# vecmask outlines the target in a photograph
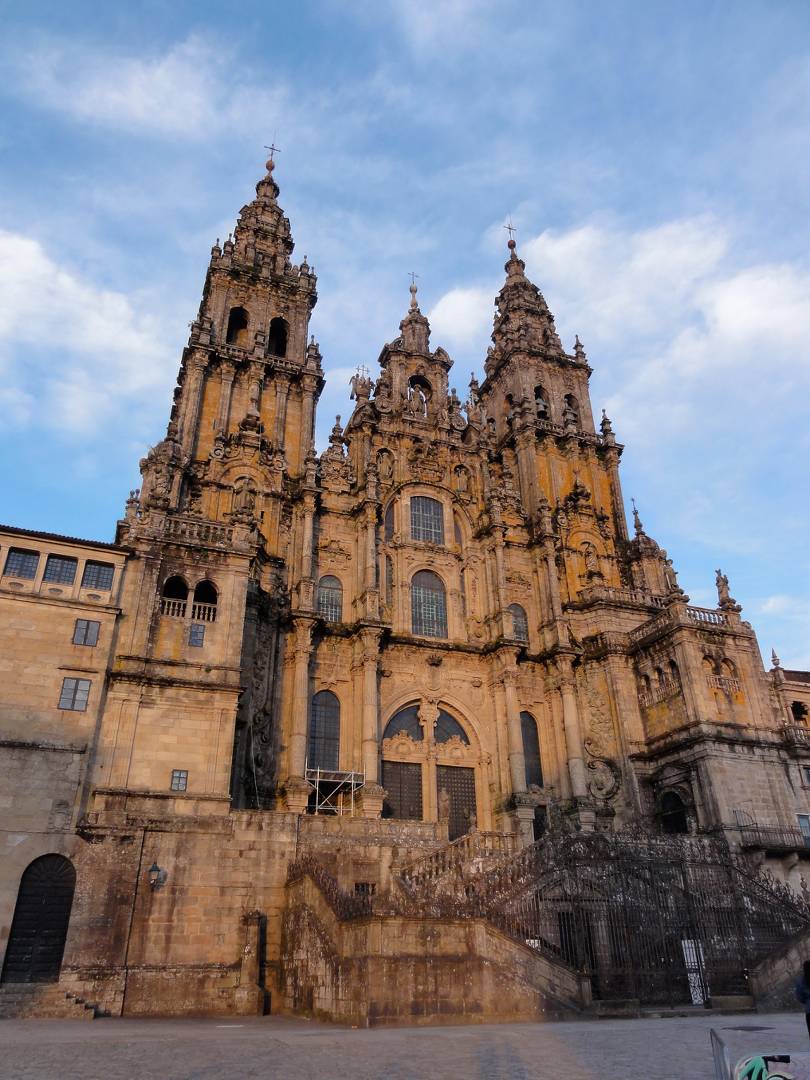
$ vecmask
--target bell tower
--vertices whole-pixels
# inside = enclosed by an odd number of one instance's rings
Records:
[[[269,159],[265,176],[256,185],[256,198],[242,209],[232,237],[213,246],[201,303],[183,356],[167,439],[170,446],[152,452],[144,464],[143,504],[158,498],[166,507],[213,521],[255,523],[270,553],[278,554],[285,549],[282,498],[284,484],[302,476],[313,442],[315,407],[324,383],[320,352],[314,340],[308,340],[309,319],[317,299],[316,274],[304,258],[299,266],[291,263],[293,244],[289,221],[278,204],[279,189],[273,177],[275,162]]]

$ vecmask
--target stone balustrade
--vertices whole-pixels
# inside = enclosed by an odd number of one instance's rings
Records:
[[[741,691],[741,684],[739,679],[733,677],[716,675],[707,675],[707,681],[709,686],[723,691],[736,693]]]
[[[228,546],[232,544],[234,531],[232,527],[215,523],[182,516],[171,516],[166,518],[164,529],[164,534],[167,538],[185,540],[191,543],[200,543],[221,546]]]
[[[445,847],[407,863],[400,869],[400,877],[413,887],[424,887],[449,875],[459,876],[464,868],[484,859],[492,860],[513,855],[517,849],[517,837],[512,834],[497,832],[480,832],[476,830],[462,836]]]
[[[679,683],[674,680],[666,680],[648,691],[643,691],[639,693],[639,702],[643,708],[648,708],[668,698],[680,693],[681,688]]]

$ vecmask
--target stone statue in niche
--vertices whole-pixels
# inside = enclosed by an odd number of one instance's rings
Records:
[[[458,493],[465,496],[469,491],[469,475],[466,469],[462,465],[455,470],[455,486]]]
[[[256,491],[250,479],[243,477],[237,481],[234,489],[233,508],[234,515],[243,518],[251,518],[255,509],[256,499]]]
[[[393,468],[391,455],[384,451],[379,454],[377,459],[379,480],[385,484],[390,483],[393,479]]]
[[[442,823],[449,823],[450,817],[450,796],[447,790],[443,788],[438,792],[438,820]]]

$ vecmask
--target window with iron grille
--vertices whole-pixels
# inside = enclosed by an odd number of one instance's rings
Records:
[[[192,647],[204,647],[205,629],[205,625],[201,623],[192,623],[189,628],[189,645]]]
[[[48,556],[43,581],[70,585],[74,583],[77,566],[77,559],[52,554]]]
[[[444,586],[436,574],[430,571],[419,571],[411,579],[412,632],[417,635],[438,638],[447,638],[446,598]]]
[[[413,496],[410,501],[411,525],[411,539],[430,542],[440,545],[444,545],[444,522],[443,507],[441,503],[434,499],[422,496]]]
[[[312,697],[308,746],[308,767],[334,771],[338,769],[339,759],[340,727],[340,704],[336,695],[331,691],[325,690],[317,693]]]
[[[318,587],[317,602],[318,613],[328,622],[337,623],[342,622],[342,585],[338,578],[330,575],[326,575],[320,579]]]
[[[354,892],[356,896],[369,897],[374,896],[376,892],[376,883],[370,882],[357,881],[354,885]]]
[[[512,624],[512,631],[514,639],[528,645],[529,640],[527,614],[520,604],[511,604],[508,609],[511,616]]]
[[[443,743],[448,741],[452,738],[458,738],[464,745],[469,745],[469,739],[464,729],[460,723],[443,709],[440,709],[437,720],[434,727],[434,740],[438,743]]]
[[[112,586],[114,574],[114,566],[110,564],[93,561],[88,561],[85,565],[84,571],[82,577],[82,588],[93,588],[108,591]]]
[[[27,579],[33,579],[36,575],[39,559],[39,552],[13,548],[8,553],[4,570],[4,575]]]
[[[173,769],[171,775],[171,782],[170,789],[173,791],[187,791],[188,770]]]
[[[527,788],[532,786],[543,787],[543,781],[540,752],[538,731],[535,719],[529,712],[523,711],[520,715],[524,756],[526,782]]]
[[[100,626],[100,622],[91,620],[77,619],[75,623],[74,632],[72,640],[73,644],[85,646],[95,646],[98,642]]]
[[[64,677],[58,706],[60,709],[72,711],[86,711],[91,684],[91,680]]]
[[[810,846],[810,815],[804,814],[797,815],[800,830],[804,839],[805,846]]]

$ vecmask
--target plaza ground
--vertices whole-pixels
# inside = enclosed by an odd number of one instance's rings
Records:
[[[802,1013],[723,1015],[701,1013],[691,1017],[559,1023],[355,1030],[282,1017],[196,1020],[108,1019],[89,1022],[44,1020],[0,1021],[0,1077],[5,1080],[210,1080],[283,1078],[287,1080],[410,1080],[414,1078],[475,1078],[479,1080],[702,1080],[714,1080],[708,1030],[714,1027],[731,1048],[733,1061],[750,1050],[810,1050]]]

